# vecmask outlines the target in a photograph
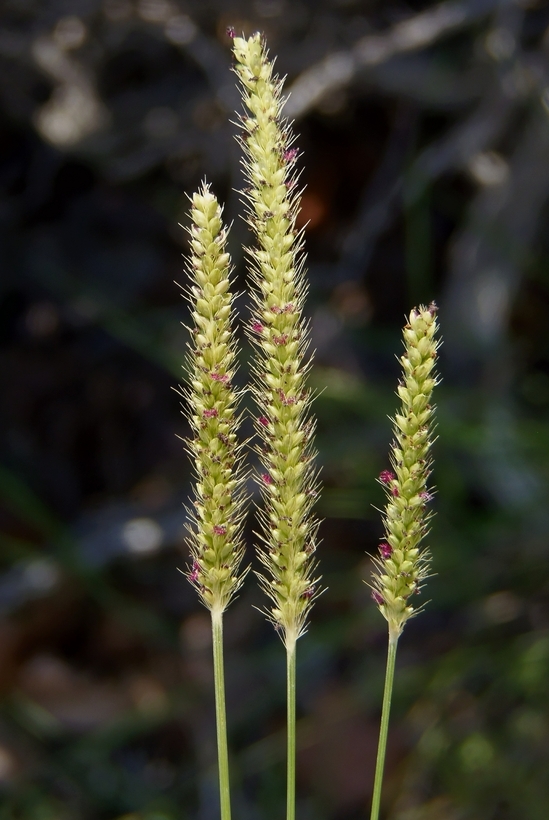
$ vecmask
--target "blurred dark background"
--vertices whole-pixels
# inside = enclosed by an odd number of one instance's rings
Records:
[[[189,432],[172,388],[182,377],[187,309],[173,280],[183,281],[187,197],[206,175],[225,205],[240,290],[245,288],[241,243],[250,242],[236,192],[242,184],[233,124],[236,94],[226,25],[248,34],[262,29],[292,92],[287,108],[299,131],[309,272],[319,454],[323,480],[320,566],[328,590],[318,602],[299,650],[299,817],[304,820],[358,820],[368,813],[384,671],[386,628],[364,585],[378,541],[383,494],[374,479],[387,462],[403,315],[416,303],[437,299],[444,341],[440,371],[433,565],[425,612],[407,626],[401,642],[385,792],[385,820],[546,820],[549,815],[549,416],[549,27],[549,5],[541,0],[449,0],[440,4],[408,0],[2,0],[0,35],[0,613],[0,820],[210,820],[217,817],[215,747],[208,615],[178,570],[188,562],[183,529],[191,476],[179,436]],[[251,576],[226,618],[226,660],[235,816],[243,820],[275,820],[284,812],[284,652],[277,637],[254,607],[264,603]],[[248,557],[253,560],[253,525],[250,518]]]

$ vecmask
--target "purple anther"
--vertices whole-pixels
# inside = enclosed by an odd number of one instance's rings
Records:
[[[379,550],[382,557],[386,560],[391,557],[393,552],[393,548],[388,543],[384,542],[379,545]]]
[[[380,482],[384,484],[389,484],[396,479],[396,475],[392,471],[388,470],[385,470],[380,473],[379,478]]]

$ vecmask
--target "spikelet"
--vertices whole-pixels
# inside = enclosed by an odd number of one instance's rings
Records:
[[[190,517],[189,536],[192,564],[188,576],[206,607],[220,615],[242,583],[243,576],[238,574],[243,552],[241,524],[245,509],[241,446],[237,442],[239,393],[232,386],[235,369],[235,344],[231,326],[230,258],[226,251],[226,231],[222,223],[222,210],[206,183],[192,198],[191,255],[187,268],[191,283],[187,295],[190,303],[194,325],[187,360],[189,383],[182,393],[191,409],[190,423],[194,434],[188,445],[196,475],[194,509]]]
[[[372,596],[389,625],[390,632],[398,638],[407,620],[417,612],[410,599],[413,593],[418,592],[428,573],[430,557],[428,551],[421,543],[428,530],[430,515],[425,507],[433,495],[426,485],[430,474],[433,419],[435,409],[431,404],[431,395],[437,381],[434,369],[438,345],[435,335],[437,331],[436,306],[433,302],[428,308],[421,306],[410,313],[409,322],[403,330],[405,352],[400,359],[404,374],[404,381],[399,384],[398,393],[403,405],[393,420],[395,440],[391,448],[391,470],[384,470],[378,478],[386,490],[387,498],[384,514],[385,540],[380,544],[372,586]]]
[[[309,344],[307,328],[302,316],[306,287],[303,270],[303,240],[295,225],[299,203],[294,166],[297,153],[290,128],[282,118],[282,83],[275,74],[260,35],[255,34],[248,39],[236,37],[234,41],[235,71],[239,79],[246,114],[239,119],[243,129],[241,141],[245,155],[244,166],[249,186],[246,191],[247,219],[257,239],[256,247],[247,251],[251,261],[254,309],[250,332],[256,351],[253,392],[259,411],[256,426],[261,445],[259,451],[264,470],[259,479],[263,491],[264,509],[260,514],[262,546],[258,552],[269,577],[260,576],[263,587],[274,603],[267,613],[289,648],[304,631],[307,615],[317,591],[312,555],[315,551],[318,523],[311,512],[317,490],[313,460],[315,454],[312,443],[314,424],[308,413],[311,398],[305,384],[308,367],[304,358]]]

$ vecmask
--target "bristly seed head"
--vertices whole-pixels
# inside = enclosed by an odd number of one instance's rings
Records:
[[[195,343],[190,345],[187,359],[188,385],[184,394],[192,410],[190,420],[194,435],[188,443],[196,472],[192,515],[189,526],[189,543],[193,564],[187,575],[206,607],[217,612],[223,611],[242,583],[243,575],[239,570],[243,552],[242,530],[241,523],[245,507],[244,485],[245,479],[236,443],[238,427],[238,397],[231,387],[231,378],[234,372],[235,344],[231,326],[230,258],[226,251],[226,230],[223,226],[221,208],[205,183],[192,199],[191,256],[187,266],[191,283],[189,300],[194,327],[190,329]]]
[[[438,344],[436,337],[437,328],[436,307],[433,302],[428,308],[422,306],[411,311],[408,322],[403,331],[405,351],[400,360],[403,368],[403,379],[398,386],[398,394],[402,403],[394,418],[394,439],[391,455],[392,470],[383,470],[378,479],[385,487],[387,501],[384,514],[385,540],[379,547],[380,556],[374,559],[378,569],[374,575],[372,596],[389,625],[390,633],[397,638],[407,620],[417,612],[409,600],[411,595],[419,590],[428,573],[429,554],[426,548],[421,549],[421,542],[427,533],[430,515],[426,513],[426,502],[433,498],[427,487],[431,464],[430,455],[434,409],[431,403],[432,392],[438,381],[434,369]]]
[[[236,37],[232,45],[245,113],[241,120],[245,136],[241,141],[245,154],[247,217],[256,237],[256,247],[248,250],[252,270],[254,318],[251,324],[256,352],[256,380],[254,391],[257,404],[264,414],[259,417],[257,427],[261,440],[258,450],[265,472],[260,474],[265,510],[263,533],[265,545],[259,549],[259,556],[266,570],[266,577],[260,576],[261,583],[273,603],[267,613],[289,648],[304,631],[308,613],[315,597],[314,564],[310,557],[314,552],[318,524],[311,511],[316,493],[316,482],[313,461],[313,426],[308,420],[310,397],[305,385],[307,366],[305,355],[308,346],[307,327],[302,315],[306,287],[303,268],[302,235],[295,229],[299,203],[294,166],[298,151],[294,146],[290,127],[282,117],[282,84],[275,75],[261,35],[255,34],[247,39]]]

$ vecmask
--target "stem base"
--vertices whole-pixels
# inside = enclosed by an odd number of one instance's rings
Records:
[[[389,631],[389,639],[386,670],[380,730],[373,791],[371,815],[370,820],[378,820],[380,807],[387,742],[389,721],[394,678],[396,654],[399,635]]]
[[[215,699],[218,759],[218,768],[220,799],[220,810],[221,820],[231,820],[230,786],[226,718],[224,672],[223,649],[223,613],[211,611],[212,624],[213,655],[214,671]]]

